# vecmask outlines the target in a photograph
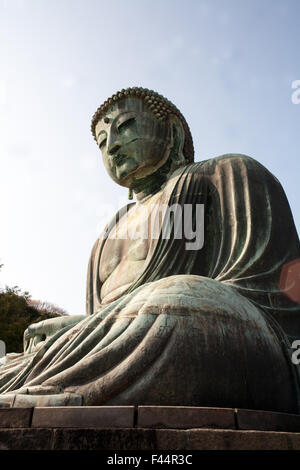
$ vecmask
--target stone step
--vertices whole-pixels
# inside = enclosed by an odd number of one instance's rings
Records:
[[[287,432],[300,432],[300,415],[270,411],[237,409],[231,408],[160,406],[86,406],[70,406],[66,407],[0,408],[0,428],[107,428],[133,428],[166,429],[216,429],[253,430]]]
[[[165,450],[174,451],[177,455],[182,450],[227,450],[300,450],[300,433],[294,433],[267,431],[251,431],[211,429],[191,429],[187,430],[131,428],[109,428],[105,429],[93,428],[17,428],[5,429],[0,430],[0,450],[35,450],[47,451],[51,450],[64,451],[90,450],[97,451],[111,451],[112,455],[117,451],[155,451],[154,453]]]

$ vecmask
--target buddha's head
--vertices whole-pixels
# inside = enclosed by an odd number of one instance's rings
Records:
[[[135,187],[135,182],[156,172],[171,159],[173,167],[185,165],[192,162],[194,152],[191,134],[188,126],[184,118],[178,109],[164,97],[153,91],[141,88],[129,88],[117,93],[107,100],[94,114],[91,127],[94,137],[102,153],[104,164],[111,178],[120,185],[130,188]]]

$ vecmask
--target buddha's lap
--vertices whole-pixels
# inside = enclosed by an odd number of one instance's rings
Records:
[[[194,275],[175,275],[145,284],[123,298],[123,301],[115,302],[111,312],[115,323],[129,318],[133,324],[131,330],[135,333],[139,326],[145,324],[144,335],[155,321],[156,329],[162,337],[169,330],[174,330],[174,334],[183,340],[185,349],[192,349],[193,355],[201,357],[209,356],[210,360],[219,360],[221,356],[225,354],[234,357],[235,354],[244,355],[247,350],[248,359],[252,357],[264,361],[285,361],[281,343],[282,339],[278,337],[278,330],[274,330],[273,326],[263,312],[248,300],[238,293],[235,288],[212,279]],[[94,316],[101,316],[101,309],[96,314],[86,318],[71,330],[71,334],[76,336],[85,328],[90,329]]]
[[[205,368],[208,364],[212,367],[219,368],[220,363],[227,367],[230,361],[239,361],[240,370],[249,367],[254,367],[264,373],[264,369],[277,368],[288,369],[286,355],[282,345],[282,332],[261,310],[237,292],[235,288],[212,279],[193,275],[176,275],[148,283],[141,288],[137,294],[132,296],[126,306],[117,315],[118,319],[129,317],[141,322],[144,315],[146,323],[149,317],[156,318],[156,331],[155,336],[165,337],[173,329],[173,335],[179,338],[173,351],[182,357],[193,358],[190,363],[199,364]]]
[[[122,351],[118,357],[118,365],[112,369],[112,382],[120,382],[125,369],[128,377],[121,394],[109,398],[107,404],[118,405],[133,403],[211,406],[234,406],[295,412],[297,408],[289,365],[278,334],[260,310],[231,287],[211,279],[192,275],[176,275],[145,284],[123,298],[123,307],[119,310],[116,303],[116,322],[130,322],[130,326],[122,335],[122,343],[110,343],[113,349]],[[69,387],[68,391],[90,396],[86,388]],[[110,379],[106,376],[100,379],[99,384],[101,390],[107,387]],[[97,398],[87,398],[87,403],[92,405],[97,403]],[[138,337],[135,347],[131,349],[132,340],[134,336]],[[109,345],[106,353],[103,349],[103,353],[108,358],[110,352]],[[92,362],[85,366],[92,367]]]
[[[190,275],[176,275],[146,284],[131,299],[123,310],[118,314],[118,318],[131,317],[156,317],[157,325],[155,332],[150,333],[145,348],[151,348],[151,342],[164,341],[168,337],[164,362],[160,359],[157,371],[157,379],[151,393],[158,387],[157,396],[161,396],[161,390],[177,387],[181,397],[188,396],[191,403],[205,403],[210,406],[219,402],[220,406],[230,402],[234,406],[246,407],[251,405],[260,409],[295,411],[296,407],[290,368],[282,342],[282,338],[273,322],[268,319],[262,311],[236,291],[233,287],[205,277]],[[183,384],[188,384],[189,392],[184,391]],[[249,397],[255,397],[253,403]]]
[[[151,404],[172,404],[249,407],[295,412],[296,408],[293,390],[293,381],[280,337],[262,311],[228,285],[204,277],[191,275],[177,275],[147,283],[78,324],[70,334],[82,334],[82,328],[90,328],[94,320],[99,326],[108,319],[100,320],[106,308],[114,319],[111,330],[107,329],[107,341],[99,355],[91,356],[86,349],[87,358],[82,357],[82,369],[91,371],[91,385],[95,381],[95,398],[86,401],[92,405],[102,403],[103,383],[110,383],[110,372],[99,379],[101,364],[110,364],[113,368],[112,389],[114,381],[122,382],[124,389],[121,395],[108,394],[108,404],[146,403]],[[76,370],[66,389],[85,397],[89,392],[71,385],[77,383]],[[137,382],[133,389],[127,388],[136,375],[135,370],[142,374],[143,382]],[[41,386],[61,383],[55,377],[39,382]],[[120,327],[120,334],[114,336],[113,327],[118,328],[118,322],[129,325],[125,329]],[[125,369],[128,374],[128,380],[122,378]],[[79,361],[78,370],[79,376],[81,372]],[[98,342],[104,341],[99,335]]]
[[[204,319],[207,321],[216,321],[219,319],[225,323],[232,321],[247,322],[247,328],[251,322],[255,322],[255,329],[266,326],[266,321],[262,312],[254,304],[237,292],[235,288],[212,279],[201,276],[193,275],[175,275],[147,283],[131,294],[125,307],[117,314],[118,318],[134,316],[146,314],[158,315],[165,314],[171,316],[184,316],[193,319]]]
[[[193,275],[175,275],[146,284],[118,315],[118,317],[149,315],[160,316],[162,328],[167,327],[176,329],[176,334],[185,342],[186,348],[192,348],[194,357],[198,353],[201,358],[206,355],[209,360],[218,361],[225,355],[234,359],[235,355],[247,357],[245,367],[257,359],[261,367],[273,365],[278,361],[284,366],[286,362],[285,355],[283,351],[281,333],[278,337],[278,324],[274,330],[274,321],[266,317],[265,313],[236,291],[235,288],[212,279]]]

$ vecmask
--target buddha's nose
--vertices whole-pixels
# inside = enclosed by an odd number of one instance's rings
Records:
[[[113,135],[115,134],[111,132],[109,136],[108,135],[107,150],[108,154],[113,155],[119,150],[121,146],[119,141],[118,140],[117,136]]]

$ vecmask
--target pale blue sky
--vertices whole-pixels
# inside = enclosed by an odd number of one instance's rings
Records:
[[[0,111],[1,207],[0,260],[5,265],[0,275],[0,284],[17,285],[30,291],[33,297],[56,303],[72,314],[84,312],[87,263],[92,246],[105,221],[126,199],[126,190],[115,185],[105,173],[99,151],[90,134],[90,119],[97,107],[109,96],[123,87],[140,86],[151,88],[165,95],[179,107],[190,125],[194,140],[197,161],[226,153],[244,153],[260,161],[281,181],[290,202],[298,232],[300,228],[299,178],[300,106],[291,103],[292,82],[300,79],[300,0],[126,0],[0,0]]]

